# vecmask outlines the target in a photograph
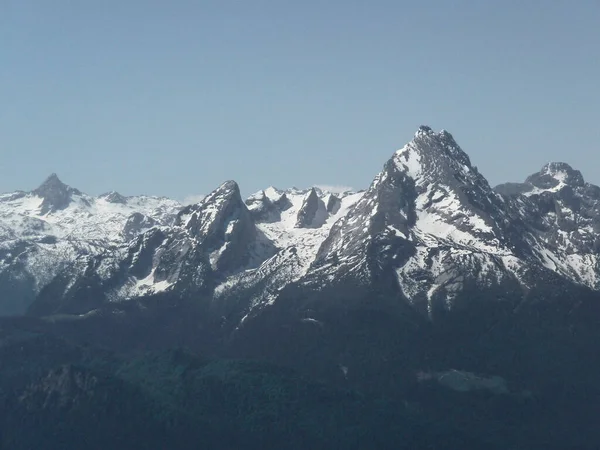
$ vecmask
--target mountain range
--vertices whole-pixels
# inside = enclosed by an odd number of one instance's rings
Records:
[[[551,399],[553,439],[568,441],[575,422],[580,437],[593,433],[586,425],[600,410],[585,400],[598,394],[600,323],[600,188],[584,181],[582,174],[565,163],[548,163],[521,183],[508,183],[492,187],[449,132],[421,126],[410,142],[393,154],[365,191],[333,193],[315,187],[306,190],[266,188],[244,200],[235,181],[226,181],[196,204],[185,206],[167,198],[122,196],[115,191],[95,198],[63,184],[54,174],[35,190],[0,195],[0,313],[42,331],[124,352],[185,346],[210,357],[259,359],[290,367],[318,379],[380,395],[407,395],[425,380],[453,380],[451,388],[463,392],[490,385],[495,395],[510,395],[516,401]]]
[[[280,190],[270,187],[243,200],[236,182],[227,181],[198,203],[185,207],[170,199],[144,196],[125,197],[113,191],[95,198],[63,184],[55,174],[32,192],[18,192],[0,195],[0,289],[4,294],[0,306],[2,314],[23,314],[29,309],[45,314],[93,311],[82,303],[91,282],[95,285],[94,307],[126,301],[166,291],[210,295],[216,303],[233,296],[247,298],[240,321],[275,302],[284,289],[291,284],[309,287],[336,284],[348,278],[367,284],[382,273],[393,272],[398,293],[411,308],[429,317],[461,307],[461,292],[470,284],[483,290],[497,288],[527,292],[542,280],[559,280],[596,291],[600,288],[600,188],[585,182],[580,172],[563,163],[550,163],[521,183],[505,183],[493,189],[447,131],[436,132],[422,125],[411,142],[396,152],[366,191],[336,194],[315,188]]]

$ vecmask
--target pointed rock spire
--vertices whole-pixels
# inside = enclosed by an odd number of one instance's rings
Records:
[[[341,199],[334,194],[332,194],[328,197],[327,202],[326,209],[329,214],[337,214],[341,206]]]
[[[472,245],[476,242],[482,248],[488,248],[483,244],[493,240],[497,245],[491,251],[504,247],[504,207],[500,196],[494,192],[485,178],[472,166],[468,156],[457,144],[451,134],[445,131],[436,132],[423,125],[415,134],[415,138],[394,154],[360,200],[332,227],[332,231],[319,250],[316,262],[330,261],[334,254],[343,259],[357,258],[367,250],[366,242],[376,242],[383,237],[392,236],[405,240],[408,247],[421,240],[437,239],[441,242],[453,241],[460,245]]]
[[[312,188],[309,193],[305,198],[297,216],[296,228],[318,228],[324,224],[327,219],[328,215],[326,207],[323,201],[319,198],[315,188]]]
[[[178,224],[183,227],[197,245],[196,250],[200,254],[209,255],[209,259],[212,270],[228,273],[259,260],[258,253],[271,256],[276,248],[264,239],[256,227],[255,222],[248,208],[241,198],[239,186],[235,181],[227,181],[205,197],[200,203],[186,207],[179,213]]]
[[[38,194],[42,194],[50,190],[65,189],[69,187],[61,181],[56,173],[51,173],[45,180],[38,188],[33,191]]]
[[[442,166],[450,166],[453,170],[458,165],[464,166],[469,169],[472,168],[469,156],[462,150],[456,142],[451,134],[445,130],[438,132],[433,131],[430,127],[425,126],[421,126],[415,134],[414,139],[408,144],[396,153],[398,155],[412,152],[417,154],[418,159],[425,163],[431,165],[437,162]]]
[[[191,214],[191,218],[187,223],[186,228],[193,234],[199,237],[205,237],[213,234],[215,229],[219,229],[226,225],[227,221],[234,217],[237,219],[241,218],[245,221],[251,219],[249,211],[241,197],[239,186],[236,182],[231,180],[225,182],[209,194],[201,201],[197,204],[186,207],[179,215],[182,216]]]
[[[44,214],[63,209],[69,206],[73,194],[82,194],[77,190],[72,188],[63,183],[58,177],[56,173],[52,173],[39,187],[31,192],[34,194],[42,198],[41,213]]]

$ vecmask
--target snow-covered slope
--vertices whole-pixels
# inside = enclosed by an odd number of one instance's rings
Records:
[[[302,277],[313,262],[319,247],[335,221],[344,215],[363,194],[347,192],[337,195],[318,189],[280,191],[272,187],[253,195],[244,203],[241,198],[239,188],[235,182],[227,181],[197,204],[182,209],[172,227],[155,228],[141,235],[110,253],[91,258],[66,277],[58,277],[43,294],[42,303],[50,304],[58,297],[69,298],[68,303],[75,305],[78,297],[86,295],[92,285],[103,302],[125,300],[163,292],[173,292],[178,295],[211,296],[224,303],[244,292],[248,297],[248,306],[243,310],[248,312],[257,306],[269,304],[280,289]],[[74,283],[73,279],[87,280],[85,283]]]
[[[447,130],[438,132],[422,125],[409,143],[394,153],[366,191],[336,194],[316,188],[280,190],[270,187],[242,201],[238,184],[229,180],[199,202],[182,208],[171,200],[142,197],[124,198],[114,192],[94,199],[62,184],[54,176],[34,192],[9,194],[0,197],[2,241],[14,243],[0,260],[11,263],[13,278],[21,274],[35,279],[37,292],[45,286],[36,303],[38,313],[83,311],[106,302],[124,301],[164,292],[177,297],[210,299],[210,307],[233,316],[238,323],[277,302],[290,287],[316,292],[326,287],[351,286],[377,287],[393,279],[393,289],[411,308],[427,316],[464,307],[476,297],[472,292],[495,292],[486,298],[517,300],[543,282],[564,283],[599,289],[600,188],[586,183],[579,172],[562,163],[551,163],[519,185],[515,183],[492,188]],[[21,243],[31,262],[20,272],[10,258],[23,252],[15,243]],[[31,247],[58,249],[32,252]]]
[[[310,270],[302,282],[317,287],[325,280],[338,280],[349,277],[365,284],[373,283],[379,272],[395,271],[399,288],[408,301],[431,312],[434,297],[443,298],[449,307],[451,298],[464,287],[466,277],[483,286],[514,280],[522,262],[523,234],[513,232],[516,224],[511,222],[504,200],[488,184],[447,131],[437,133],[426,127],[420,127],[413,140],[394,154],[366,192],[333,227],[320,249]]]
[[[107,243],[122,243],[132,233],[138,233],[155,225],[171,225],[181,205],[177,202],[166,198],[144,196],[124,197],[114,191],[97,197],[89,196],[65,185],[53,174],[37,189],[31,192],[18,192],[0,195],[0,224],[7,234],[1,237],[32,238],[49,235],[63,239],[77,239]],[[56,192],[66,194],[58,196]]]
[[[459,296],[472,290],[507,292],[527,290],[557,275],[598,290],[597,233],[593,227],[597,220],[598,188],[585,184],[580,174],[565,169],[566,165],[550,164],[544,168],[541,175],[530,177],[527,182],[531,189],[520,188],[515,196],[507,198],[494,191],[447,131],[435,132],[425,125],[417,131],[413,140],[395,153],[358,203],[336,224],[320,249],[315,263],[302,282],[309,286],[320,286],[327,280],[339,280],[347,276],[368,285],[374,283],[380,274],[395,271],[400,292],[415,309],[431,315],[435,309],[450,310],[460,305]],[[559,196],[548,205],[548,199],[540,201],[537,196]],[[579,185],[573,192],[569,183]]]
[[[497,186],[496,190],[504,194],[512,203],[517,205],[520,216],[533,229],[537,243],[535,250],[537,256],[544,266],[566,277],[597,290],[600,288],[600,187],[585,182],[580,171],[574,169],[565,163],[552,162],[545,165],[540,171],[528,177],[524,183],[510,183]]]
[[[251,271],[273,255],[277,249],[271,241],[257,228],[249,210],[241,199],[239,187],[234,181],[227,181],[196,204],[187,206],[180,210],[172,226],[168,227],[156,227],[107,253],[95,256],[66,277],[57,277],[42,294],[38,304],[43,304],[42,311],[55,311],[57,298],[63,297],[69,305],[71,311],[78,310],[78,299],[88,295],[91,288],[99,302],[128,300],[151,294],[174,291],[181,295],[196,296],[208,296],[220,282],[245,271]],[[74,284],[73,279],[85,280]]]
[[[287,199],[287,204],[279,213],[279,220],[262,223],[257,225],[265,234],[279,249],[294,248],[301,268],[299,275],[310,265],[316,256],[318,248],[327,236],[331,228],[336,221],[346,215],[348,211],[362,196],[364,192],[346,192],[339,194],[335,194],[315,188],[307,190],[293,190],[281,191],[271,187],[266,190],[253,195],[247,202],[252,213],[255,199],[263,196],[275,204],[283,198]]]
[[[238,296],[243,292],[249,293],[245,316],[258,307],[271,304],[284,287],[299,280],[304,276],[315,259],[319,248],[328,235],[333,225],[347,214],[350,209],[362,196],[363,192],[345,192],[336,194],[316,188],[305,190],[292,189],[283,191],[270,187],[265,190],[254,194],[246,202],[250,212],[256,219],[258,228],[275,246],[278,250],[275,255],[265,261],[258,267],[252,270],[246,271],[225,280],[215,291],[216,298],[226,298],[230,296]],[[263,213],[270,210],[268,217]]]
[[[164,198],[142,196],[124,197],[114,192],[94,198],[63,184],[54,173],[38,188],[31,192],[17,192],[0,195],[0,287],[4,293],[0,302],[0,313],[21,313],[41,290],[46,285],[61,271],[81,257],[104,253],[155,226],[169,226],[174,222],[176,214],[181,207],[178,202]]]

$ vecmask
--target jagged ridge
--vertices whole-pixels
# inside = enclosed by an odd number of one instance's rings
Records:
[[[414,308],[431,313],[435,303],[444,310],[453,308],[464,287],[472,283],[483,289],[505,285],[533,288],[536,273],[549,271],[565,279],[597,290],[599,277],[597,254],[600,245],[597,237],[600,189],[585,182],[579,172],[562,163],[551,163],[522,183],[492,188],[449,133],[421,126],[409,144],[395,152],[366,192],[337,195],[317,189],[280,191],[271,187],[242,201],[238,184],[229,180],[197,204],[181,208],[173,222],[137,211],[130,214],[123,222],[110,254],[104,252],[106,244],[99,243],[89,254],[94,262],[69,267],[58,292],[65,292],[78,284],[73,280],[92,270],[100,281],[102,301],[134,298],[163,291],[200,292],[222,299],[233,296],[247,296],[242,316],[261,306],[272,304],[287,285],[297,284],[316,287],[349,279],[368,285],[385,273],[393,273],[400,293]],[[54,174],[38,189],[29,194],[14,194],[0,198],[9,207],[19,202],[34,205],[25,213],[42,228],[53,222],[41,220],[75,207],[93,208],[100,202],[120,207],[131,201],[115,192],[93,199],[63,184]],[[40,285],[47,285],[60,270],[52,272]],[[76,258],[78,252],[72,252],[65,260]]]

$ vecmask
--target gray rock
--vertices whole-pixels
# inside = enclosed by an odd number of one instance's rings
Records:
[[[332,194],[328,197],[326,208],[327,212],[331,215],[336,215],[339,210],[342,204],[340,199],[336,195]]]
[[[124,225],[122,233],[127,240],[131,240],[142,232],[153,227],[157,225],[157,222],[152,218],[138,212],[134,212],[136,213],[131,214]]]
[[[323,201],[318,196],[316,191],[313,187],[305,198],[297,216],[296,228],[319,228],[324,224],[328,216],[327,209]]]
[[[81,195],[81,192],[68,186],[61,182],[57,175],[53,173],[36,189],[32,193],[44,199],[41,205],[41,213],[44,214],[50,213],[68,207],[72,199],[72,195]]]

